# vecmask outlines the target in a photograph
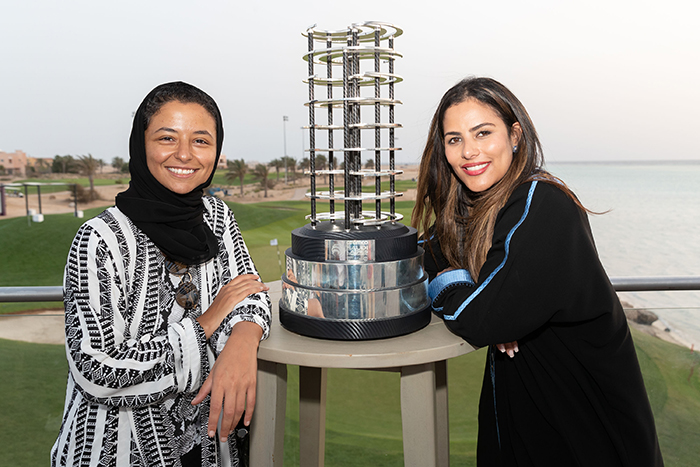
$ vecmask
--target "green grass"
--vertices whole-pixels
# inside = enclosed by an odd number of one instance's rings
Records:
[[[61,286],[66,258],[73,238],[82,223],[102,212],[104,208],[85,210],[85,219],[75,218],[71,213],[45,215],[43,223],[34,223],[23,217],[0,220],[0,250],[3,255],[3,266],[0,270],[0,286]],[[274,281],[280,278],[285,260],[284,253],[291,245],[291,231],[308,223],[305,217],[309,212],[309,201],[281,201],[250,204],[228,203],[233,211],[253,259],[264,281]],[[61,303],[32,303],[0,304],[0,314],[21,310],[57,308]],[[404,223],[409,220],[413,202],[408,201],[396,201],[396,210],[405,216]],[[318,211],[328,210],[327,204],[318,202]],[[270,240],[277,238],[279,248],[270,245]],[[365,209],[373,210],[373,206],[366,205]]]
[[[0,455],[0,465],[27,466],[44,465],[59,428],[63,405],[67,367],[63,346],[31,344],[0,339],[0,373],[7,376],[0,380]],[[330,369],[328,373],[326,432],[326,466],[402,466],[403,462],[398,374],[388,372]],[[633,331],[638,353],[656,420],[662,450],[667,467],[697,466],[697,456],[700,450],[700,376],[696,370],[690,377],[692,365],[699,363],[699,357],[688,350]],[[477,434],[477,412],[485,355],[484,349],[449,361],[448,368],[451,466],[474,466]],[[299,466],[299,450],[298,367],[289,367],[285,441],[285,466]]]
[[[44,465],[58,429],[63,402],[67,369],[63,346],[41,345],[0,340],[0,392],[0,465]],[[371,465],[384,466],[403,465],[399,400],[399,376],[393,373],[347,370],[328,370],[326,462],[329,466]],[[686,349],[669,344],[644,334],[633,332],[667,466],[695,466],[700,446],[700,369],[700,357]],[[65,261],[73,236],[84,219],[76,219],[70,214],[46,215],[43,223],[28,225],[25,217],[0,220],[0,250],[3,256],[0,285],[60,285]],[[281,256],[290,244],[290,231],[307,223],[304,218],[309,209],[307,200],[251,204],[230,203],[252,255],[265,281],[278,280],[277,249],[269,244],[270,239],[278,238]],[[480,351],[449,361],[451,460],[454,466],[474,466],[478,398],[483,371],[484,353]],[[289,372],[285,449],[285,465],[298,465],[298,370],[293,367]],[[396,210],[409,218],[413,202],[399,201]],[[33,304],[0,305],[0,313],[23,307],[38,308]],[[86,211],[86,217],[97,215],[102,208]]]
[[[57,183],[63,185],[47,185],[41,186],[41,195],[52,193],[67,191],[72,189],[69,185],[76,184],[76,183],[85,187],[89,187],[89,181],[87,177],[74,177],[76,178],[59,179],[55,180],[51,179],[29,179],[14,181],[11,183]],[[128,184],[130,177],[128,174],[124,174],[124,176],[118,180],[114,179],[109,179],[95,178],[93,182],[95,186],[115,185],[117,181],[121,181],[124,184]],[[34,195],[38,192],[37,187],[28,186],[28,195]],[[24,193],[24,187],[20,190]]]
[[[656,419],[657,429],[666,466],[697,466],[700,452],[700,355],[687,349],[672,345],[643,333],[633,333],[638,357],[640,361],[653,411]]]
[[[3,376],[0,381],[0,465],[17,467],[24,466],[30,467],[48,465],[49,454],[60,427],[66,390],[67,366],[64,346],[54,345],[31,344],[0,339],[0,372]]]
[[[62,214],[46,215],[43,223],[30,223],[26,217],[20,217],[0,220],[0,252],[2,252],[2,268],[0,268],[0,286],[62,286],[63,272],[71,243],[78,229],[86,219],[93,217],[103,211],[104,207],[84,211],[85,218],[79,219],[70,214]],[[48,302],[29,303],[0,303],[0,314],[19,310],[34,309],[44,309],[60,307],[62,303]]]
[[[227,170],[217,170],[212,181],[212,186],[219,186],[240,187],[240,179],[236,178],[231,181],[226,178]],[[259,180],[256,180],[252,172],[249,172],[245,174],[243,182],[244,185],[259,184]],[[275,171],[271,169],[267,179],[278,182],[277,176]],[[284,184],[284,170],[280,171],[279,183]],[[288,175],[288,180],[291,187],[292,185],[292,172],[290,171]],[[296,174],[297,178],[303,177],[297,172]]]
[[[309,212],[309,206],[307,201],[286,201],[280,202],[250,204],[246,205],[230,203],[240,227],[250,253],[264,282],[279,280],[283,271],[285,260],[284,254],[287,248],[291,247],[291,231],[308,223],[305,217]],[[398,201],[396,205],[396,211],[404,215],[404,223],[408,221],[414,202],[406,201]],[[270,246],[270,240],[277,238],[279,246]],[[319,204],[318,211],[324,211],[328,208]],[[364,209],[373,209],[368,204]]]

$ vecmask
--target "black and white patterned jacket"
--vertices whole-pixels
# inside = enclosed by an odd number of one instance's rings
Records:
[[[233,326],[242,320],[260,324],[265,339],[269,332],[271,306],[267,293],[254,294],[239,303],[208,341],[196,318],[209,307],[221,287],[239,274],[257,273],[231,211],[220,199],[205,196],[205,220],[219,240],[219,254],[206,263],[190,268],[193,280],[200,292],[200,306],[186,312],[175,300],[175,290],[181,279],[165,270],[163,253],[118,208],[113,207],[83,224],[73,240],[64,275],[66,350],[70,370],[62,425],[51,455],[51,465],[112,466],[180,466],[180,457],[198,443],[202,444],[202,466],[234,465],[236,447],[232,436],[226,444],[205,435],[209,411],[209,397],[197,407],[190,404],[226,342]]]

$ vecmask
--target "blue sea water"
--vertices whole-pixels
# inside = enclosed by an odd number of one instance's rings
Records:
[[[562,179],[572,189],[587,208],[596,212],[609,211],[605,214],[589,216],[600,258],[609,276],[700,276],[700,161],[687,162],[547,163],[547,169]],[[666,325],[688,342],[700,348],[700,292],[675,291],[667,292],[621,293],[621,298],[635,306],[652,309]]]

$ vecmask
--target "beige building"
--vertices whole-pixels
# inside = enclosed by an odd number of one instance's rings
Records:
[[[227,162],[226,155],[222,153],[220,156],[218,164],[216,170],[225,170],[227,167]]]
[[[21,177],[26,177],[27,155],[23,151],[17,150],[12,153],[8,153],[0,150],[0,166],[3,166],[5,174]]]

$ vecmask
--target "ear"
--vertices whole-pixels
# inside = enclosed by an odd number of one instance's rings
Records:
[[[511,127],[510,135],[511,139],[511,145],[514,146],[518,145],[522,136],[522,130],[521,126],[519,122],[515,122]]]

